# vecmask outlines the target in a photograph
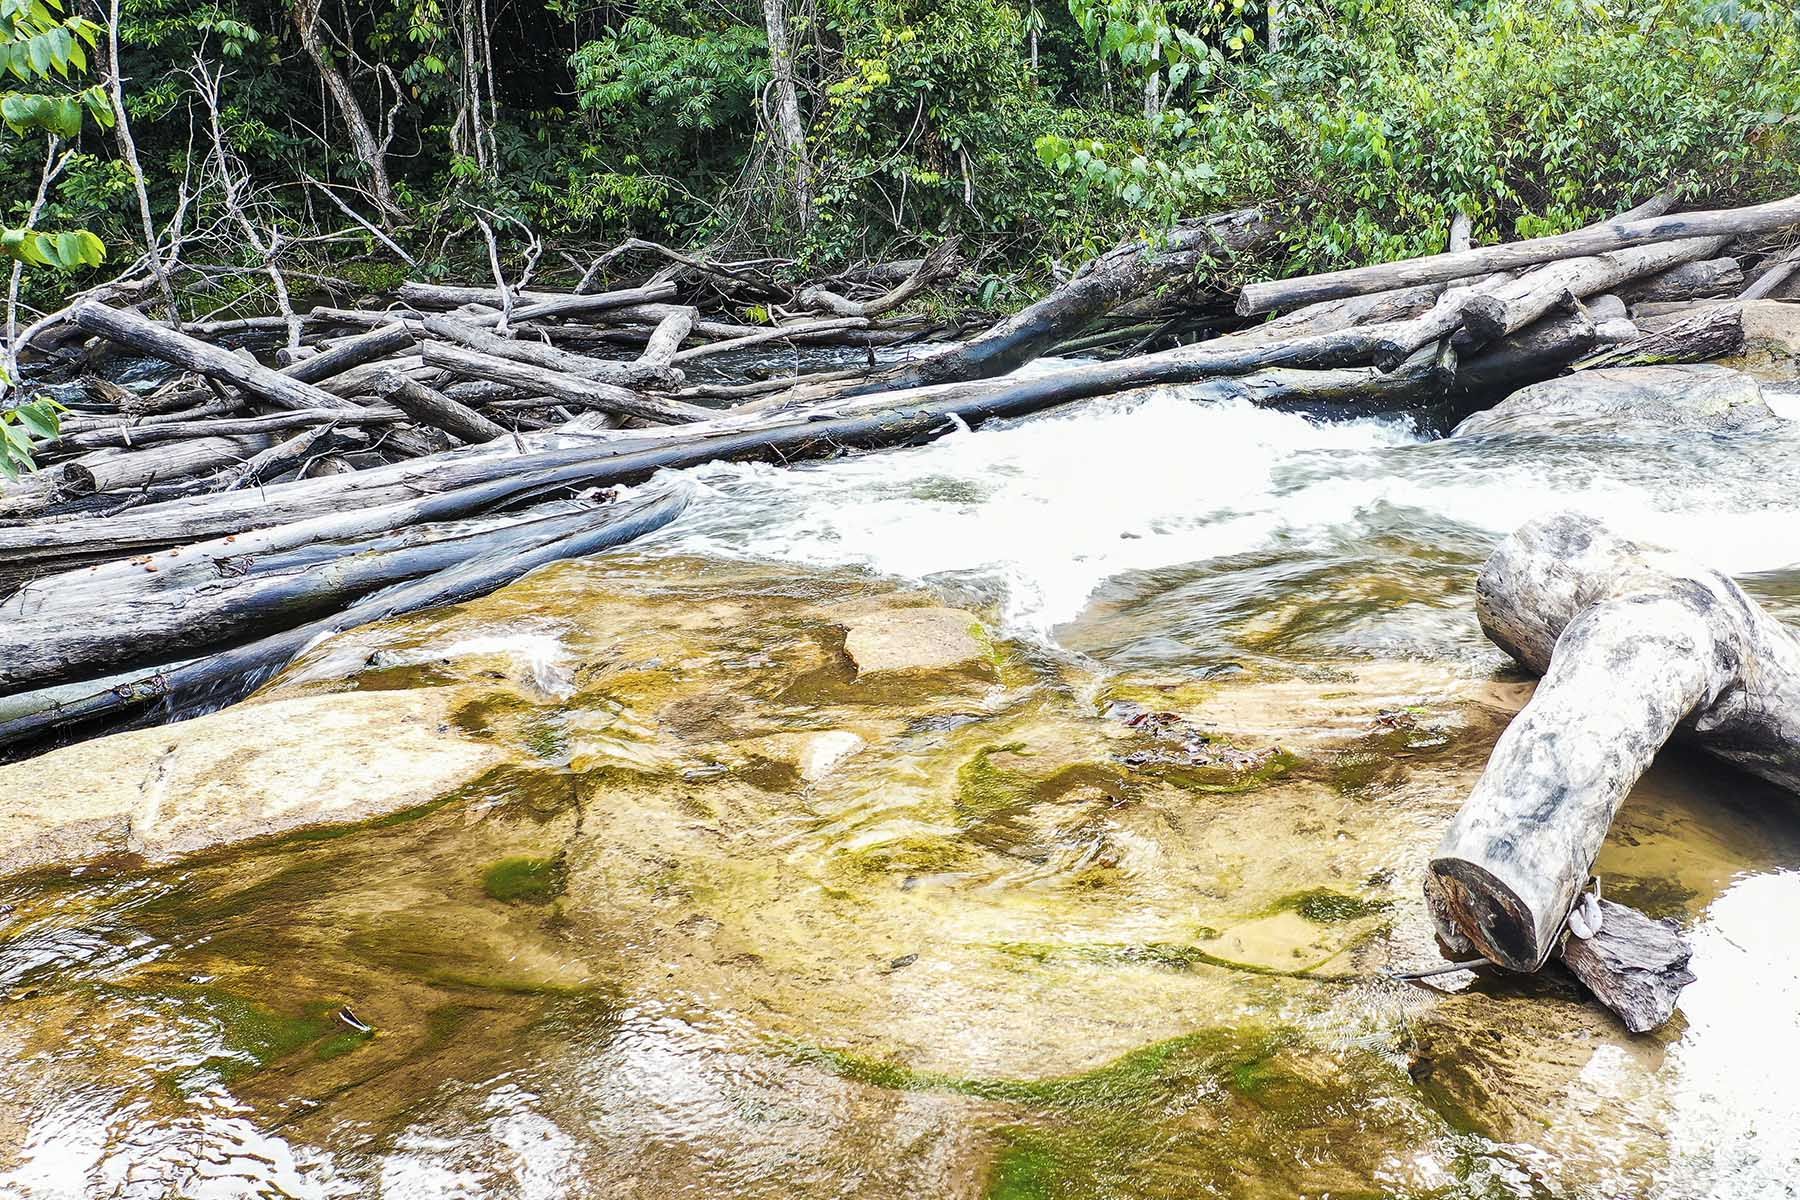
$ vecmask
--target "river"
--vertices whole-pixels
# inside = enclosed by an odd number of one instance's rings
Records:
[[[1671,435],[1577,424],[1532,434],[1444,440],[1399,413],[1346,421],[1193,400],[1166,388],[1083,404],[909,449],[796,466],[720,465],[689,472],[699,494],[682,520],[622,553],[553,568],[463,609],[359,629],[317,647],[268,690],[273,698],[447,688],[462,734],[505,748],[509,761],[427,808],[351,830],[276,839],[160,867],[125,861],[0,883],[0,1050],[14,1087],[0,1102],[0,1196],[995,1197],[1792,1197],[1800,1171],[1800,812],[1783,796],[1699,759],[1672,753],[1635,792],[1599,865],[1620,895],[1691,930],[1698,977],[1667,1030],[1633,1039],[1562,980],[1450,977],[1434,988],[1385,982],[1381,968],[1436,962],[1416,888],[1423,857],[1526,689],[1474,622],[1474,573],[1502,536],[1533,515],[1571,507],[1730,571],[1775,614],[1800,620],[1800,422],[1744,435]],[[981,678],[868,691],[843,670],[841,625],[918,604],[976,613],[994,641]],[[1177,711],[1247,758],[1199,774],[1163,771],[1118,719],[1142,708]]]

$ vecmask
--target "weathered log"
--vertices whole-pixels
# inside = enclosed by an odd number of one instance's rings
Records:
[[[1800,223],[1800,195],[1764,204],[1734,209],[1689,212],[1641,220],[1619,221],[1570,233],[1481,248],[1251,285],[1244,289],[1236,309],[1243,315],[1342,297],[1504,270],[1515,270],[1561,259],[1606,253],[1627,247],[1697,237],[1731,237],[1767,232]]]
[[[661,283],[643,287],[585,294],[541,291],[525,291],[514,294],[516,320],[527,307],[576,300],[582,303],[558,311],[565,312],[592,312],[669,299],[677,293],[674,283]],[[471,304],[497,306],[502,302],[498,290],[492,287],[464,287],[406,281],[398,289],[398,297],[411,307],[452,309]]]
[[[1533,971],[1552,953],[1619,806],[1671,735],[1790,790],[1800,790],[1800,636],[1765,612],[1726,576],[1669,553],[1620,539],[1591,518],[1564,512],[1531,521],[1510,536],[1485,564],[1477,582],[1477,614],[1488,639],[1542,679],[1533,697],[1500,738],[1480,780],[1447,831],[1430,865],[1425,888],[1441,933],[1452,946],[1465,938],[1487,958],[1512,970]]]
[[[1631,908],[1600,898],[1595,905],[1601,924],[1592,937],[1569,936],[1562,940],[1557,956],[1598,999],[1621,1018],[1632,1033],[1650,1032],[1667,1022],[1673,1014],[1681,990],[1696,978],[1687,968],[1693,950],[1673,920],[1654,920]]]
[[[340,448],[346,439],[339,437],[334,425],[329,424],[305,430],[258,453],[252,457],[222,473],[211,484],[207,490],[226,491],[261,483],[297,467],[317,450],[321,454],[327,448]],[[328,439],[336,439],[327,447],[319,446]],[[354,437],[366,443],[360,432]]]
[[[88,302],[75,309],[74,321],[87,331],[186,369],[229,383],[272,404],[289,409],[355,409],[355,405],[309,383],[262,366],[232,352],[175,331],[130,311]]]
[[[675,355],[673,361],[684,362],[700,358],[736,352],[773,341],[800,341],[819,335],[869,328],[870,323],[867,317],[851,316],[808,321],[757,329],[739,336],[718,340],[684,350]]]
[[[883,379],[851,388],[844,395],[1002,376],[1045,352],[1125,300],[1141,296],[1193,273],[1204,261],[1241,254],[1268,238],[1274,229],[1259,210],[1247,209],[1211,217],[1175,229],[1165,237],[1128,242],[1089,261],[1067,284],[972,339],[906,365]]]
[[[397,323],[372,329],[365,333],[343,339],[329,349],[282,368],[281,373],[295,379],[315,383],[332,378],[354,367],[411,351],[417,344],[416,331],[406,324]]]
[[[250,539],[132,561],[128,571],[87,571],[60,583],[50,581],[26,602],[0,605],[0,692],[46,687],[185,657],[293,625],[340,608],[380,588],[437,571],[466,559],[510,544],[510,530],[521,523],[569,513],[569,502],[557,502],[527,511],[477,519],[409,525],[392,532],[267,549]],[[69,608],[79,603],[83,620],[68,620]]]
[[[457,344],[480,353],[619,387],[637,387],[645,385],[676,386],[682,377],[667,367],[646,366],[639,361],[629,362],[606,360],[559,349],[551,345],[526,338],[503,337],[485,328],[447,317],[431,317],[424,322],[424,330],[432,338]],[[676,321],[686,314],[691,326],[693,309],[679,308],[664,320]]]
[[[269,445],[266,435],[231,437],[199,437],[136,450],[105,450],[49,468],[0,493],[0,514],[18,518],[40,513],[62,502],[81,497],[143,488],[149,485],[187,479],[237,464]]]
[[[465,443],[482,443],[506,436],[507,431],[490,419],[397,371],[389,371],[376,381],[375,393],[420,423],[439,429]]]
[[[176,720],[228,704],[246,696],[319,638],[377,620],[460,602],[486,594],[549,562],[592,554],[631,541],[670,522],[685,508],[691,491],[686,486],[568,517],[552,517],[509,526],[505,544],[472,557],[456,553],[452,566],[377,592],[337,614],[56,708],[0,723],[0,747],[16,747],[130,716],[151,723]]]
[[[1392,368],[1425,346],[1452,335],[1464,324],[1465,307],[1487,293],[1508,287],[1515,281],[1511,274],[1499,273],[1464,285],[1448,287],[1427,311],[1411,319],[1368,328],[1374,342],[1373,356],[1377,365]]]
[[[322,410],[296,410],[255,417],[235,417],[153,422],[148,420],[136,422],[105,421],[80,427],[79,431],[67,432],[39,447],[47,451],[88,450],[110,447],[137,448],[200,437],[274,434],[334,422],[347,425],[390,424],[408,419],[406,414],[392,406],[370,405],[352,413]]]
[[[1597,368],[1704,362],[1740,353],[1746,344],[1742,310],[1734,306],[1718,306],[1704,309],[1655,331],[1641,333],[1630,340],[1610,347],[1573,365],[1575,371]]]
[[[1524,385],[1551,378],[1594,350],[1598,342],[1597,326],[1585,310],[1549,317],[1499,342],[1471,354],[1459,356],[1453,392],[1458,396],[1487,398],[1510,392]]]
[[[1626,285],[1620,291],[1621,298],[1629,304],[1733,296],[1743,284],[1743,272],[1736,258],[1722,257],[1687,263]]]
[[[249,359],[165,327],[134,312],[87,301],[76,308],[72,317],[82,329],[205,376],[229,383],[243,391],[283,408],[355,411],[358,406],[318,386],[262,366]],[[429,454],[437,447],[432,440],[398,428],[390,433],[387,443],[406,454]]]
[[[1796,245],[1772,263],[1767,265],[1742,292],[1739,298],[1745,300],[1761,299],[1776,296],[1800,267],[1800,245]]]
[[[1558,261],[1530,270],[1507,285],[1470,297],[1463,307],[1464,325],[1481,341],[1493,341],[1528,325],[1555,308],[1565,307],[1579,298],[1611,290],[1622,283],[1710,256],[1723,246],[1724,238],[1695,238],[1624,248],[1616,251]]]
[[[447,343],[428,341],[423,348],[425,362],[456,374],[514,386],[536,395],[551,395],[564,402],[667,424],[706,420],[716,415],[711,411],[677,401],[650,396],[621,387],[467,349]]]
[[[899,306],[944,276],[952,273],[959,267],[958,240],[952,237],[936,245],[909,275],[888,292],[869,301],[855,301],[839,295],[820,285],[803,288],[796,299],[801,307],[842,317],[873,317]]]
[[[698,317],[697,309],[688,307],[672,313],[659,322],[652,333],[637,361],[638,367],[666,376],[682,344],[690,334]],[[676,376],[676,382],[680,382],[680,376]]]

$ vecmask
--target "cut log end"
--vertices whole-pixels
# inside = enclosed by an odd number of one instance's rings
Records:
[[[1537,970],[1553,948],[1538,928],[1532,909],[1514,890],[1482,866],[1464,859],[1440,857],[1431,861],[1425,884],[1430,911],[1441,916],[1440,927],[1452,929],[1484,956],[1499,965],[1515,971],[1526,972]]]

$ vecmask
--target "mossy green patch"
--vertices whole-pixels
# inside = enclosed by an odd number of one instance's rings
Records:
[[[840,853],[831,860],[835,871],[866,879],[895,875],[910,876],[928,876],[972,871],[980,865],[981,855],[977,849],[953,837],[924,835],[913,835]]]
[[[1066,1170],[1056,1139],[1031,1129],[1015,1128],[1001,1131],[999,1135],[1001,1147],[984,1194],[986,1200],[1049,1200],[1057,1194],[1057,1182]]]
[[[1000,954],[1041,963],[1072,961],[1119,965],[1146,965],[1172,971],[1191,971],[1198,967],[1209,967],[1258,975],[1326,983],[1348,983],[1361,978],[1353,973],[1323,972],[1318,969],[1344,952],[1349,947],[1339,947],[1315,962],[1293,968],[1282,968],[1230,959],[1189,944],[1175,943],[1046,945],[1039,943],[1003,943],[994,947]]]
[[[1279,749],[1250,765],[1240,766],[1225,764],[1151,764],[1142,769],[1146,773],[1190,792],[1221,795],[1245,793],[1259,789],[1286,775],[1300,761],[1297,755]]]
[[[546,904],[562,894],[566,885],[566,873],[559,860],[520,856],[503,859],[490,866],[483,876],[482,888],[490,898],[507,903]]]
[[[1392,901],[1387,899],[1362,899],[1324,888],[1316,888],[1289,894],[1278,899],[1257,915],[1268,916],[1291,911],[1309,921],[1320,924],[1344,923],[1380,913],[1392,907]]]

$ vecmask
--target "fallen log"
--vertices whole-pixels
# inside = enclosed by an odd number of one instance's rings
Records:
[[[1272,235],[1273,228],[1258,209],[1246,209],[1207,218],[1172,230],[1165,238],[1130,241],[1091,260],[1065,285],[973,338],[904,366],[884,378],[846,390],[848,395],[999,376],[1022,366],[1126,300],[1141,296],[1193,273],[1205,260],[1244,253]]]
[[[951,274],[959,268],[958,239],[951,237],[936,245],[908,276],[883,295],[867,301],[854,301],[819,285],[803,288],[796,299],[800,307],[841,317],[872,317],[896,308],[946,275]]]
[[[1649,302],[1678,301],[1731,296],[1743,285],[1744,275],[1736,258],[1722,257],[1683,264],[1620,288],[1620,297],[1630,305]]]
[[[1693,238],[1621,249],[1616,251],[1558,261],[1529,271],[1503,286],[1470,297],[1463,307],[1463,322],[1473,336],[1482,341],[1496,340],[1529,324],[1557,307],[1564,307],[1584,297],[1611,290],[1624,282],[1713,255],[1723,244],[1724,238]]]
[[[687,307],[668,314],[653,330],[637,361],[637,366],[666,380],[682,344],[690,334],[698,317],[697,309]],[[677,374],[673,380],[677,385],[682,378]]]
[[[613,385],[467,349],[444,342],[427,341],[422,349],[425,363],[461,376],[482,379],[519,388],[533,395],[548,395],[567,403],[666,424],[676,424],[710,419],[716,415],[712,411],[677,401],[655,397]]]
[[[533,339],[503,337],[485,328],[447,317],[432,317],[425,320],[423,329],[431,338],[460,345],[477,352],[620,387],[637,387],[645,385],[674,386],[680,382],[679,373],[634,362],[608,360],[566,351]],[[691,310],[682,309],[665,319],[673,322]]]
[[[1554,377],[1595,349],[1599,341],[1597,326],[1585,309],[1547,318],[1502,341],[1465,356],[1459,356],[1453,393],[1462,397],[1494,398],[1526,385]]]
[[[561,312],[594,312],[669,299],[677,293],[674,283],[659,283],[647,286],[593,293],[577,293],[526,291],[513,293],[515,321],[529,308],[541,305],[562,305],[572,300],[580,303],[557,309]],[[415,308],[453,309],[473,304],[495,307],[503,302],[497,288],[453,286],[406,281],[398,289],[398,299]]]
[[[296,410],[255,417],[221,417],[157,422],[145,421],[135,422],[105,421],[68,432],[39,446],[42,451],[90,450],[109,447],[138,448],[199,437],[274,434],[321,424],[367,425],[386,424],[407,420],[407,415],[395,407],[370,405],[352,413],[329,410]]]
[[[392,532],[263,549],[248,540],[186,550],[178,557],[161,556],[161,569],[146,556],[107,578],[70,579],[62,587],[47,587],[29,603],[5,605],[7,621],[0,625],[0,692],[53,686],[187,657],[273,630],[281,630],[341,608],[382,587],[425,575],[508,544],[512,526],[569,512],[567,501],[541,508],[485,518],[409,525]],[[81,605],[82,621],[66,619],[71,604]]]
[[[1605,253],[1632,246],[1697,237],[1733,237],[1768,232],[1800,223],[1800,195],[1760,205],[1734,209],[1689,212],[1641,220],[1622,220],[1570,233],[1469,250],[1250,285],[1242,293],[1236,310],[1243,315],[1342,297],[1505,270],[1515,270],[1567,258]]]
[[[1617,537],[1591,518],[1564,512],[1531,521],[1510,536],[1485,564],[1476,584],[1477,615],[1488,638],[1542,680],[1531,700],[1501,736],[1483,775],[1450,826],[1429,866],[1425,887],[1440,934],[1453,947],[1465,942],[1502,967],[1533,971],[1552,953],[1620,805],[1653,758],[1672,736],[1790,790],[1800,790],[1800,636],[1765,612],[1726,576],[1671,554]]]
[[[358,406],[316,385],[270,369],[224,349],[174,331],[129,310],[116,309],[88,301],[76,307],[72,318],[82,329],[212,379],[225,381],[244,392],[282,408],[356,411]],[[392,430],[388,443],[404,453],[428,454],[437,449],[431,439],[417,436],[405,429]]]
[[[1762,299],[1772,297],[1782,290],[1796,271],[1800,271],[1800,245],[1797,245],[1765,268],[1742,292],[1739,298],[1745,300]]]
[[[191,478],[238,464],[268,445],[268,437],[255,435],[235,437],[199,437],[136,450],[103,450],[88,456],[46,468],[16,487],[0,491],[0,514],[12,517],[32,516],[68,500],[104,493],[118,492]]]
[[[691,489],[683,487],[568,517],[550,517],[507,527],[505,544],[472,557],[457,555],[452,566],[378,592],[333,615],[86,698],[0,724],[0,749],[40,744],[49,738],[132,717],[140,724],[178,720],[233,703],[253,691],[318,639],[377,620],[461,602],[484,595],[547,563],[593,554],[628,542],[667,524],[686,507]]]
[[[374,328],[365,333],[344,339],[327,350],[284,367],[280,373],[305,382],[321,382],[361,365],[411,351],[417,344],[416,331],[406,324],[397,323]]]
[[[420,423],[443,431],[461,442],[478,444],[507,436],[507,431],[501,426],[464,405],[396,371],[388,371],[375,382],[375,393]]]
[[[1743,352],[1746,340],[1741,307],[1719,306],[1701,310],[1656,330],[1645,332],[1573,364],[1572,370],[1585,370],[1597,368],[1705,362]]]

